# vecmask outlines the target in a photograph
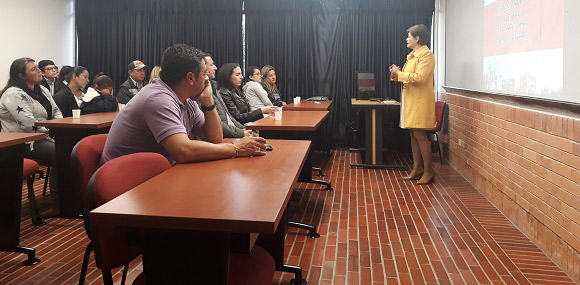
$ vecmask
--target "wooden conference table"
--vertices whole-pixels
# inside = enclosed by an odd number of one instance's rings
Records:
[[[229,254],[231,242],[242,240],[248,241],[247,252],[253,245],[250,233],[274,235],[274,239],[265,246],[275,259],[277,270],[282,270],[284,257],[285,211],[290,197],[310,149],[311,141],[268,140],[273,149],[262,156],[177,165],[98,208],[90,212],[90,222],[97,225],[118,226],[145,229],[141,235],[146,239],[143,256],[144,268],[147,281],[153,284],[161,283],[172,284],[227,284]]]
[[[111,125],[119,112],[108,112],[106,113],[101,113],[82,115],[78,118],[72,118],[72,117],[35,122],[35,126],[43,126],[50,129],[51,134],[55,140],[56,162],[58,181],[60,217],[69,218],[77,218],[82,211],[83,200],[81,202],[81,194],[79,190],[77,177],[71,168],[70,159],[72,151],[77,142],[90,135],[104,132]]]
[[[382,169],[396,169],[405,168],[404,166],[398,165],[389,165],[383,164],[383,111],[399,109],[401,104],[396,101],[383,101],[379,102],[367,100],[363,100],[351,99],[352,109],[361,109],[365,111],[365,152],[364,163],[360,164],[351,163],[351,167],[360,167]]]
[[[332,100],[322,101],[311,101],[301,100],[299,104],[290,103],[283,107],[284,112],[285,111],[327,111],[331,105],[333,101]]]
[[[41,140],[45,138],[45,134],[41,133],[6,133],[0,132],[0,232],[0,251],[23,253],[28,255],[27,260],[22,265],[32,265],[41,261],[35,257],[35,249],[20,246],[21,206],[22,200],[23,162],[25,150],[25,143],[31,141]]]
[[[269,116],[246,125],[246,129],[260,131],[260,136],[267,138],[302,139],[312,140],[315,131],[329,115],[329,111],[293,111],[289,112],[283,111],[281,120],[275,120],[274,116]],[[299,178],[299,182],[314,183],[323,184],[327,186],[326,190],[332,190],[330,182],[320,180],[312,179],[311,166],[311,160],[309,155],[304,168]],[[303,136],[305,132],[306,137]]]

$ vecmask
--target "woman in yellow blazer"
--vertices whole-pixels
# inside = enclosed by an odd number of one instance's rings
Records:
[[[435,60],[434,56],[427,46],[430,40],[430,34],[429,29],[423,24],[413,26],[408,29],[407,46],[413,50],[407,57],[407,60],[402,70],[394,64],[390,66],[391,80],[403,83],[401,102],[401,111],[400,124],[401,128],[409,129],[411,140],[413,159],[413,168],[411,172],[408,176],[402,178],[406,180],[419,179],[418,184],[424,184],[431,183],[434,179],[435,174],[431,165],[431,153],[430,142],[427,137],[426,130],[435,127],[435,100],[433,83]]]

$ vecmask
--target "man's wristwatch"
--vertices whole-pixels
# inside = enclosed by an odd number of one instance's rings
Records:
[[[205,106],[200,104],[200,109],[205,112],[210,111],[214,109],[215,109],[216,106],[214,102],[214,104],[210,106]]]

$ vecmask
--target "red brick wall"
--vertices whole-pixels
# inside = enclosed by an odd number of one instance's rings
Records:
[[[535,242],[560,266],[571,275],[574,280],[580,281],[580,119],[546,113],[524,108],[447,93],[439,96],[448,103],[448,127],[442,137],[446,156],[450,164],[462,174],[518,227]],[[465,142],[465,149],[458,144],[459,138]]]

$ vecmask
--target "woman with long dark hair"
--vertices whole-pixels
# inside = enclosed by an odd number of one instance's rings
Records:
[[[34,60],[30,58],[24,57],[15,60],[10,67],[9,80],[6,87],[0,93],[0,110],[1,132],[8,132],[39,133],[46,133],[46,139],[27,143],[24,157],[44,161],[46,164],[54,166],[55,156],[55,149],[54,140],[48,136],[49,130],[44,127],[39,127],[35,126],[35,122],[57,118],[62,118],[61,112],[50,94],[49,90],[40,85],[42,78],[41,72]],[[55,180],[58,175],[50,175],[51,194],[57,195],[56,184]]]
[[[433,181],[435,175],[432,165],[430,142],[427,137],[426,129],[432,129],[435,125],[435,100],[433,82],[435,59],[433,54],[427,46],[430,40],[430,33],[428,29],[425,25],[415,25],[406,30],[408,35],[406,40],[408,48],[412,49],[402,70],[396,65],[391,65],[389,69],[391,76],[391,80],[403,83],[401,102],[401,109],[400,124],[401,128],[408,129],[410,133],[411,143],[413,158],[413,168],[411,172],[408,176],[403,177],[404,180],[412,180],[419,179],[418,184],[427,184]]]
[[[243,124],[255,121],[263,117],[264,114],[272,114],[278,107],[270,106],[264,107],[251,111],[249,103],[244,93],[240,88],[243,78],[239,64],[235,63],[226,63],[219,69],[217,78],[218,84],[218,91],[222,97],[231,115],[239,122]]]
[[[88,70],[84,67],[80,66],[75,66],[72,70],[66,77],[65,79],[68,83],[68,85],[64,86],[58,93],[54,95],[54,99],[62,113],[64,117],[72,117],[72,110],[76,109],[80,109],[80,105],[82,104],[82,99],[84,95],[83,91],[86,87],[89,82],[89,74]]]

